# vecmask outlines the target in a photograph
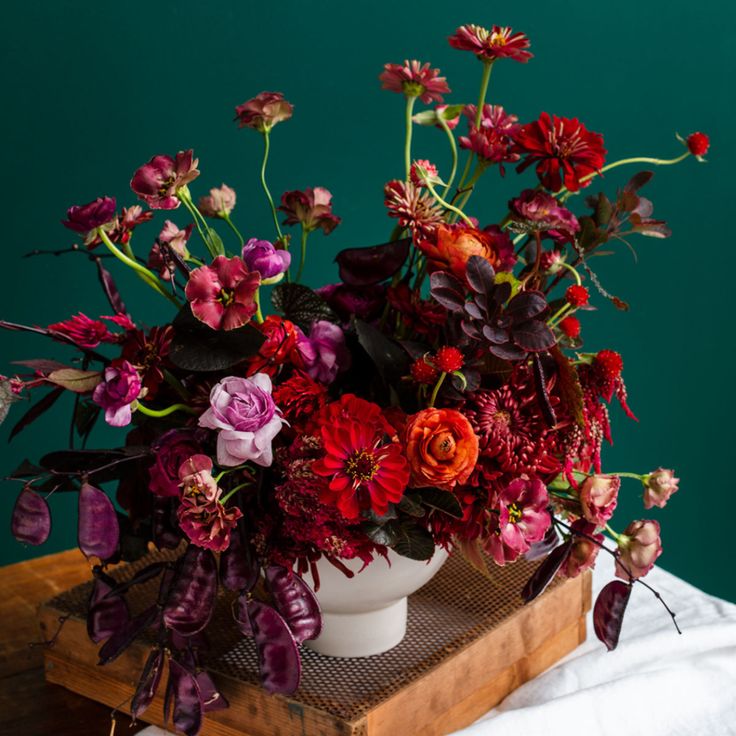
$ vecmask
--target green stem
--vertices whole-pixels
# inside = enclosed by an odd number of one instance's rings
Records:
[[[472,226],[473,222],[458,208],[444,200],[435,190],[428,178],[424,182],[430,192],[438,202],[442,206],[447,210],[452,212],[463,218],[466,223]]]
[[[574,267],[568,264],[563,261],[559,261],[558,265],[565,268],[570,271],[573,275],[578,286],[582,285],[582,281],[580,276],[578,272]]]
[[[213,251],[208,235],[209,227],[202,217],[198,210],[194,205],[188,193],[184,190],[179,190],[177,196],[191,215],[199,235],[206,247],[212,257],[216,257],[218,253]],[[204,225],[204,231],[202,225]]]
[[[181,306],[178,300],[170,293],[165,288],[154,274],[135,260],[122,252],[109,238],[107,234],[102,228],[98,228],[99,237],[110,252],[126,265],[135,271],[141,279],[157,292],[163,296],[178,308]]]
[[[415,103],[417,98],[414,96],[408,96],[406,100],[405,123],[406,130],[404,155],[406,174],[406,180],[408,181],[410,177],[411,163],[411,149],[413,126],[412,116]]]
[[[485,166],[478,165],[471,179],[466,186],[467,190],[458,205],[460,209],[464,208],[473,192],[476,184],[478,180],[485,170]]]
[[[263,133],[264,145],[264,152],[260,174],[261,184],[268,201],[271,210],[275,228],[279,239],[283,241],[283,235],[278,221],[278,217],[274,202],[266,181],[266,171],[270,150],[270,132],[265,129]]]
[[[264,320],[261,309],[260,294],[260,288],[255,291],[254,298],[257,309],[255,316],[258,323],[261,324],[265,321]]]
[[[429,402],[428,407],[434,407],[437,396],[440,389],[444,381],[447,374],[446,372],[442,372],[433,389]]]
[[[610,473],[610,475],[615,475],[621,477],[629,478],[639,480],[641,483],[643,476],[639,474],[628,472],[617,472],[615,473]]]
[[[562,318],[563,315],[569,310],[571,305],[566,303],[547,321],[547,325],[551,328],[556,326],[558,318]]]
[[[295,282],[300,284],[306,259],[306,248],[309,232],[302,224],[301,239],[301,247],[300,262]]]
[[[198,414],[197,410],[187,405],[180,403],[174,404],[164,409],[158,410],[150,409],[139,402],[135,410],[147,416],[157,418],[162,418],[170,415],[178,411],[182,411],[191,414]]]
[[[252,484],[250,481],[238,485],[232,489],[224,496],[219,499],[223,506],[225,502],[237,492],[242,489]]]
[[[241,248],[242,248],[245,242],[243,237],[237,228],[232,221],[229,215],[226,212],[223,216],[223,218],[239,240]]]
[[[621,538],[624,535],[616,533],[607,523],[604,528],[611,536],[614,540],[618,543]]]
[[[443,192],[443,198],[447,198],[448,195],[457,172],[458,160],[458,154],[457,145],[453,134],[443,116],[439,116],[439,121],[440,125],[446,134],[451,148],[452,158],[452,163],[450,175],[448,179],[447,184]]]

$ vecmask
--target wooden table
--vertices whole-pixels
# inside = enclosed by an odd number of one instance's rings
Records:
[[[61,687],[45,683],[43,671],[43,648],[36,613],[39,605],[62,591],[90,579],[89,565],[79,550],[75,549],[0,568],[0,736],[96,736],[109,734],[111,723],[109,708],[77,695]],[[117,718],[116,736],[128,736],[145,728],[147,724],[139,723],[132,727],[130,719],[122,713]]]

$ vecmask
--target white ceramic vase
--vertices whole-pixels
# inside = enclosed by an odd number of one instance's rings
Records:
[[[391,564],[380,557],[359,573],[362,563],[359,559],[342,561],[346,566],[357,574],[350,579],[328,562],[322,559],[317,563],[321,586],[316,594],[322,608],[323,626],[321,635],[316,640],[305,642],[306,646],[323,655],[337,657],[365,657],[385,652],[399,644],[406,634],[408,606],[407,597],[428,582],[449,557],[446,551],[438,547],[430,561],[417,561],[400,556],[389,549],[388,558]],[[314,585],[311,575],[306,573],[305,579],[310,586]]]

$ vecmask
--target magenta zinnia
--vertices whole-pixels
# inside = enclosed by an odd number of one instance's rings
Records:
[[[448,40],[452,48],[471,51],[481,60],[485,62],[491,62],[501,58],[509,58],[525,64],[533,55],[528,50],[530,42],[527,36],[521,32],[514,33],[511,28],[494,25],[490,30],[474,24],[466,24],[458,28]]]
[[[382,88],[402,94],[408,97],[419,97],[423,103],[443,102],[443,94],[450,92],[445,77],[441,77],[439,69],[431,69],[429,63],[423,63],[416,60],[407,60],[402,64],[387,63],[379,77],[382,83]]]

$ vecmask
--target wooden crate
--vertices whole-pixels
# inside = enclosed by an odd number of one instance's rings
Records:
[[[209,736],[439,736],[467,726],[520,685],[544,671],[585,639],[585,616],[591,601],[590,574],[555,584],[531,604],[524,606],[518,594],[534,566],[524,561],[505,568],[492,568],[492,579],[486,579],[459,557],[452,557],[429,584],[410,597],[407,638],[390,652],[363,659],[335,659],[303,649],[303,675],[301,687],[293,697],[269,696],[259,687],[255,650],[251,640],[241,637],[231,619],[231,597],[223,593],[208,631],[211,643],[206,665],[231,705],[229,709],[207,715],[201,734]],[[68,617],[54,645],[45,652],[45,679],[126,713],[151,642],[137,641],[113,663],[97,667],[97,646],[88,639],[84,617],[91,584],[84,584],[56,597],[40,608],[40,624],[47,639],[57,631],[60,617]],[[134,588],[129,600],[134,612],[141,609],[154,594],[156,584]],[[161,686],[159,695],[143,716],[144,721],[163,726]],[[114,576],[123,578],[133,573],[142,563],[117,569]]]

